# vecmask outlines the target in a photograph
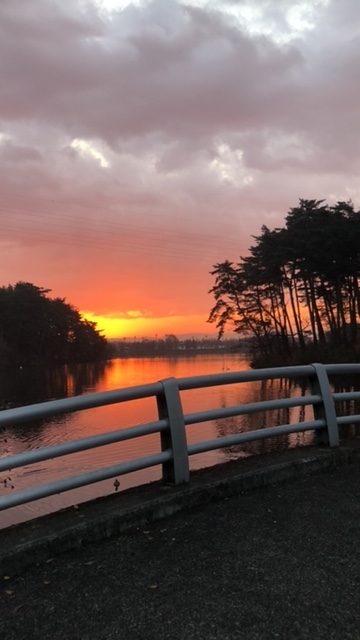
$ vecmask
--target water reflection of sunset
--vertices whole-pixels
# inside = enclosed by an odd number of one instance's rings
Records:
[[[246,370],[250,367],[243,355],[238,353],[198,354],[186,357],[120,358],[98,365],[70,365],[58,368],[59,375],[41,370],[16,370],[14,380],[7,379],[4,388],[10,401],[19,400],[15,389],[26,387],[27,394],[34,393],[37,401],[58,397],[68,397],[75,394],[107,391],[154,382],[171,377],[178,378],[234,371]],[[156,397],[150,397],[81,411],[59,417],[52,416],[37,423],[11,426],[0,435],[0,442],[12,453],[21,453],[29,450],[109,432],[122,431],[132,426],[158,421]],[[88,450],[33,465],[31,472],[25,468],[13,469],[12,480],[17,490],[26,489],[34,478],[40,484],[102,467],[106,467],[161,452],[160,434],[156,433]],[[229,384],[217,387],[202,387],[181,392],[181,403],[185,414],[222,407],[233,407],[268,399],[299,396],[305,391],[295,384],[287,385],[280,379],[265,383],[259,381]],[[186,436],[189,445],[239,433],[306,419],[310,408],[302,412],[294,408],[261,412],[187,425]],[[192,455],[189,462],[191,471],[229,460],[310,444],[312,440],[312,433],[291,436],[279,436],[270,440],[250,442]],[[102,482],[33,503],[31,507],[33,516],[114,492],[113,478]],[[155,467],[121,476],[121,490],[161,478],[161,466]],[[29,518],[28,512],[14,510],[14,520]],[[13,523],[12,516],[9,512],[5,527]],[[0,484],[0,493],[8,490]],[[30,404],[33,400],[27,395],[27,400]]]
[[[165,357],[147,358],[120,358],[112,360],[103,375],[98,382],[96,391],[106,391],[124,387],[150,383],[169,377],[169,376],[179,378],[191,375],[204,375],[217,373],[249,369],[249,364],[242,354],[225,353],[220,355],[216,354],[199,354],[185,357],[177,356],[169,358]],[[201,390],[197,390],[196,396],[201,397]]]

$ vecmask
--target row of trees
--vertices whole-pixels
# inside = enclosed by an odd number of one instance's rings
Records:
[[[0,354],[2,362],[13,362],[22,363],[43,361],[60,363],[96,361],[106,357],[107,347],[107,340],[96,328],[96,324],[83,318],[77,309],[60,298],[50,298],[47,294],[51,291],[26,282],[19,282],[14,286],[0,287]]]
[[[322,200],[300,200],[298,206],[291,209],[286,217],[284,227],[270,230],[264,225],[247,255],[235,264],[227,260],[214,266],[215,285],[210,292],[214,295],[215,304],[210,313],[209,322],[216,322],[220,337],[227,326],[231,325],[237,333],[252,336],[257,353],[263,359],[289,361],[295,352],[305,354],[315,346],[319,353],[336,348],[350,348],[355,352],[359,344],[360,308],[360,212],[355,210],[352,203],[339,201],[333,206],[329,206]]]
[[[167,334],[164,339],[160,338],[153,339],[143,338],[139,340],[124,339],[111,342],[111,352],[114,357],[149,357],[186,355],[201,352],[235,351],[245,348],[244,342],[238,339],[220,341],[215,338],[206,338],[198,340],[193,338],[189,339],[180,339],[173,334]]]

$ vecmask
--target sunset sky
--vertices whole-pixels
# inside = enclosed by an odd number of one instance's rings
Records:
[[[0,187],[1,191],[0,286],[7,286],[21,280],[50,289],[52,297],[66,298],[110,337],[161,336],[167,333],[215,335],[216,328],[205,322],[214,299],[207,293],[213,284],[210,272],[214,263],[243,256],[264,223],[271,228],[283,225],[285,214],[303,198],[324,198],[329,202],[352,199],[357,208],[360,204],[360,0],[186,0],[147,0],[128,2],[124,0],[0,0]]]

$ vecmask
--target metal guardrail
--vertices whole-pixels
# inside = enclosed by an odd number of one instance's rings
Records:
[[[178,484],[189,482],[189,456],[213,450],[271,437],[307,431],[315,430],[318,442],[333,447],[339,446],[339,425],[360,423],[360,415],[337,416],[335,402],[360,400],[360,391],[332,393],[328,375],[354,376],[360,374],[360,364],[346,364],[332,365],[312,364],[300,366],[272,368],[181,378],[169,378],[156,383],[141,385],[113,391],[85,395],[0,411],[0,427],[33,421],[52,416],[113,404],[152,397],[156,397],[159,419],[153,422],[18,454],[0,458],[0,472],[94,448],[159,432],[161,441],[161,452],[132,460],[13,493],[0,499],[0,511],[59,493],[150,467],[161,465],[163,481]],[[186,390],[254,381],[265,381],[275,379],[305,379],[309,382],[310,395],[251,403],[184,414],[181,402],[181,392]],[[250,414],[277,409],[312,405],[314,420],[260,429],[187,445],[186,428],[190,425],[212,420]]]

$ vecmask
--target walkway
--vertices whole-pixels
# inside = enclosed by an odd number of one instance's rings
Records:
[[[360,639],[360,466],[353,464],[333,471],[319,473],[198,507],[114,538],[51,557],[14,577],[1,577],[0,616],[0,637],[6,640],[35,639],[48,640],[179,640],[282,639],[331,640]]]

